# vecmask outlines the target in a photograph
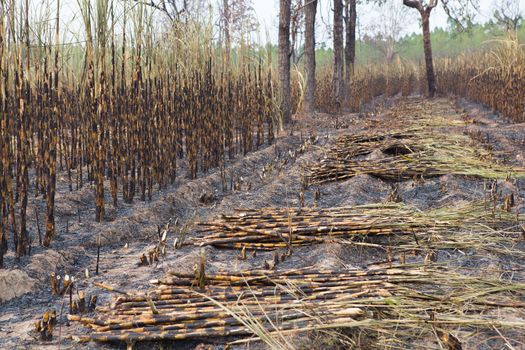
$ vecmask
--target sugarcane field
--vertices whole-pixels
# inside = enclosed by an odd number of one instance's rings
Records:
[[[0,349],[64,349],[309,350],[340,349],[525,350],[525,0],[0,0]]]

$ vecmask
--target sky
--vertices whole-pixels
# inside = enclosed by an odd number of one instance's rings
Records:
[[[256,14],[261,25],[263,33],[269,32],[271,42],[277,42],[279,4],[277,0],[252,0]],[[331,21],[332,13],[329,8],[330,0],[319,0],[319,6],[317,18],[317,42],[330,41],[327,29],[328,22]],[[374,6],[366,5],[359,5],[357,10],[358,14],[358,21],[363,31],[366,26],[373,18],[377,18],[377,12]],[[447,26],[447,17],[441,6],[432,11],[431,24],[432,29],[439,27],[443,28]],[[489,20],[492,12],[492,6],[493,2],[502,0],[480,0],[480,13],[478,16],[478,21],[485,22]],[[407,8],[406,11],[413,14],[413,16],[407,16],[410,20],[406,27],[407,33],[420,31],[419,20],[419,15],[416,10]],[[525,13],[525,0],[519,0],[521,10]],[[403,0],[387,0],[390,1],[396,1],[401,4]]]
[[[258,40],[265,42],[268,38],[272,43],[277,43],[278,29],[279,0],[252,0],[255,14],[261,26]],[[62,29],[69,33],[65,35],[70,41],[75,41],[76,34],[82,27],[78,14],[78,0],[61,0],[61,11]],[[316,23],[316,42],[331,45],[331,22],[333,15],[330,7],[333,0],[319,0]],[[372,24],[378,22],[384,15],[377,6],[369,5],[358,5],[358,36],[363,35]],[[404,29],[404,34],[416,32],[420,33],[419,16],[416,10],[408,8],[402,5],[402,0],[386,0],[395,2],[399,5],[401,10],[407,13],[406,17],[407,23]],[[490,19],[494,2],[507,0],[480,0],[480,13],[477,17],[478,21],[485,22]],[[437,27],[445,28],[447,24],[447,17],[440,5],[432,12],[431,21],[432,30]],[[30,0],[37,12],[49,12],[54,14],[56,6],[55,0]],[[525,13],[525,0],[519,0],[521,10]],[[210,0],[211,2],[217,4],[222,0]],[[51,3],[53,6],[46,5]]]

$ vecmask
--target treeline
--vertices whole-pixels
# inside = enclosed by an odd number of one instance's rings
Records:
[[[489,22],[484,24],[476,24],[464,31],[458,32],[452,29],[446,29],[438,28],[431,32],[431,37],[434,55],[437,58],[450,58],[455,57],[464,53],[470,53],[493,49],[497,47],[497,42],[507,38],[507,31],[500,26]],[[396,45],[396,59],[418,63],[423,61],[424,57],[422,49],[423,43],[423,39],[421,34],[414,33],[401,38]],[[364,40],[358,39],[356,42],[356,65],[381,64],[385,62],[385,57],[383,52],[369,40]],[[320,67],[333,64],[333,49],[323,42],[317,43],[316,54],[316,59],[317,63]],[[517,37],[520,42],[525,42],[525,26],[521,26],[517,32]],[[275,56],[278,50],[277,46],[272,46],[272,52]],[[303,57],[301,53],[303,49],[302,46],[299,50],[299,57]],[[301,59],[298,64],[301,65],[305,61]]]

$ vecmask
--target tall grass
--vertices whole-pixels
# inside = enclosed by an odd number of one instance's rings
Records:
[[[466,54],[455,58],[439,58],[434,60],[437,82],[437,90],[442,95],[451,95],[465,98],[480,103],[509,118],[515,122],[525,122],[525,48],[515,36],[496,41],[490,46],[491,50],[475,53]],[[361,110],[362,106],[372,101],[375,97],[382,96],[389,97],[397,95],[407,96],[413,94],[426,94],[426,84],[424,67],[419,67],[413,63],[405,61],[398,61],[393,64],[387,65],[376,65],[358,66],[346,94],[346,109],[355,112]],[[321,111],[331,113],[335,111],[331,103],[331,67],[324,66],[318,69],[316,100],[316,108]]]
[[[351,81],[347,88],[344,109],[354,112],[362,110],[363,106],[369,103],[375,98],[379,96],[391,97],[400,94],[404,96],[408,96],[412,94],[420,93],[421,89],[419,68],[415,65],[409,62],[398,61],[390,65],[374,65],[358,66],[355,71]],[[316,108],[322,112],[335,113],[334,105],[331,102],[331,71],[330,67],[321,67],[318,71],[316,98]]]
[[[436,67],[438,82],[438,91],[443,94],[452,94],[464,97],[483,104],[511,119],[516,122],[525,122],[525,50],[516,37],[507,39],[497,40],[492,50],[474,55],[463,55],[454,59],[444,59],[437,62]]]

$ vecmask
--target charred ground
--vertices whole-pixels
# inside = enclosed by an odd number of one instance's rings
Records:
[[[374,108],[362,114],[304,116],[296,118],[291,132],[277,138],[274,144],[232,162],[226,168],[226,185],[221,179],[219,171],[203,174],[197,180],[189,180],[181,173],[176,185],[156,193],[151,201],[128,204],[119,201],[119,207],[106,210],[109,218],[105,223],[95,223],[94,192],[90,185],[77,192],[69,192],[65,173],[57,183],[56,213],[58,234],[50,249],[39,247],[35,212],[45,209],[45,204],[41,199],[30,198],[28,227],[33,238],[31,256],[16,262],[12,253],[6,256],[6,265],[14,268],[0,271],[1,312],[0,329],[4,335],[0,341],[0,348],[71,348],[117,348],[117,345],[77,344],[71,337],[86,332],[79,324],[67,324],[68,301],[64,297],[51,296],[49,280],[51,272],[77,277],[79,289],[99,296],[99,304],[110,303],[112,294],[95,286],[92,282],[102,282],[124,290],[144,289],[149,287],[149,280],[162,277],[167,269],[191,272],[199,256],[199,248],[191,245],[174,250],[170,243],[181,231],[187,231],[188,241],[194,234],[193,223],[231,212],[234,208],[297,207],[301,204],[304,169],[322,158],[338,136],[360,132],[382,132],[405,126],[403,113],[415,113],[419,110],[431,114],[453,116],[464,123],[441,127],[448,132],[471,135],[473,143],[491,150],[500,161],[506,164],[521,167],[525,166],[525,128],[520,124],[512,124],[474,104],[442,98],[431,100],[411,99],[377,101]],[[449,174],[438,177],[397,181],[383,180],[370,175],[358,175],[346,180],[310,187],[304,191],[304,205],[325,208],[384,202],[388,200],[395,185],[401,202],[423,210],[465,201],[482,200],[486,195],[488,181]],[[387,261],[387,251],[379,247],[397,238],[368,238],[374,247],[337,242],[295,248],[289,258],[278,265],[277,269],[312,266],[316,268],[365,268]],[[525,260],[508,254],[500,254],[474,249],[437,249],[437,262],[460,269],[467,274],[488,276],[523,283]],[[273,252],[259,252],[255,258],[238,259],[239,251],[205,247],[207,271],[255,269],[263,268],[265,259],[272,259]],[[140,257],[156,243],[158,226],[164,225],[171,217],[176,223],[170,231],[168,255],[152,266],[138,266]],[[491,349],[509,342],[519,349],[525,342],[524,336],[512,331],[507,338],[495,331],[465,339],[465,348]],[[51,342],[42,342],[34,332],[34,321],[50,308],[57,309],[59,324]],[[525,215],[525,179],[498,180],[497,185],[502,196],[513,193],[516,201],[514,211]],[[220,349],[226,343],[224,339],[205,339],[171,346],[193,348],[199,343],[214,344]],[[509,252],[525,250],[525,241],[509,241]],[[95,275],[98,239],[101,245],[99,275]],[[380,152],[375,152],[365,157],[386,157]],[[522,315],[501,315],[509,318],[524,319]],[[91,275],[87,280],[84,276],[86,268]]]

